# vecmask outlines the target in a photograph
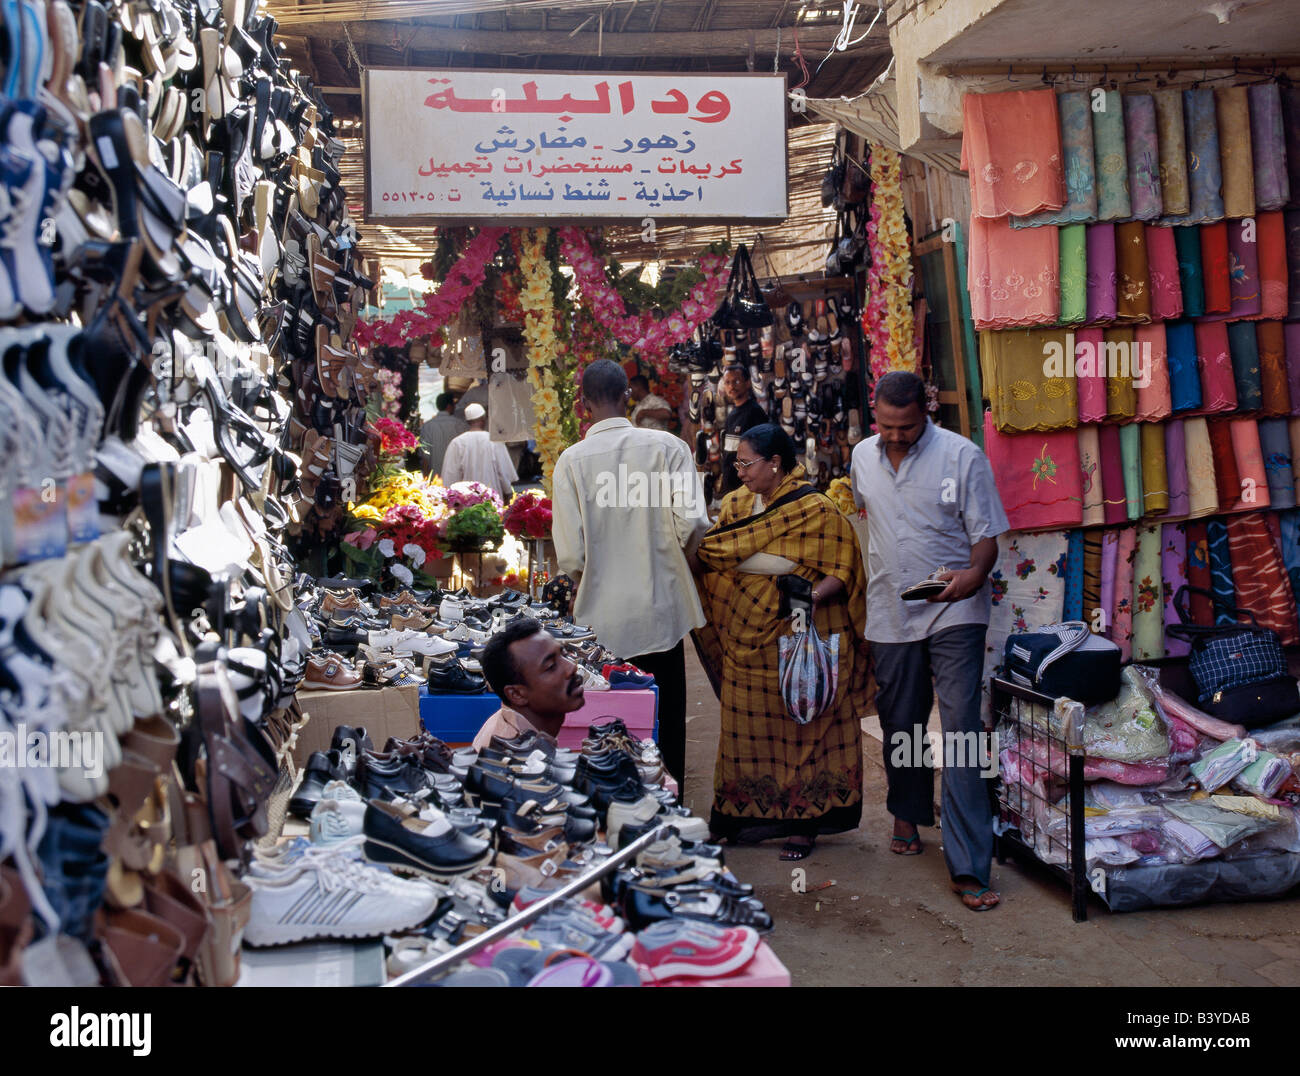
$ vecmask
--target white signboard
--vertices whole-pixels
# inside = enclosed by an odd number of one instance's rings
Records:
[[[779,220],[788,216],[785,126],[786,91],[784,75],[639,75],[368,68],[366,72],[365,135],[369,219],[390,223],[480,219],[497,223],[570,220],[583,222],[656,219]]]

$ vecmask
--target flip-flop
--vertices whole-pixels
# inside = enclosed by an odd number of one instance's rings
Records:
[[[897,855],[910,856],[918,855],[922,854],[924,847],[921,841],[918,833],[914,833],[910,838],[906,838],[895,836],[891,837],[891,846],[890,851]],[[895,843],[899,843],[903,845],[905,850],[899,851],[891,847]],[[914,844],[916,850],[910,850]]]
[[[958,894],[960,898],[972,897],[978,900],[988,893],[993,892],[989,886],[984,886],[977,889],[970,889],[962,888],[960,884],[954,882],[951,886],[954,893]],[[1000,896],[998,902],[992,904],[980,903],[974,906],[967,904],[963,898],[963,906],[974,912],[984,912],[996,907],[1000,904]]]
[[[807,844],[798,844],[788,840],[783,846],[779,855],[780,861],[798,861],[807,858],[815,848],[815,841]]]

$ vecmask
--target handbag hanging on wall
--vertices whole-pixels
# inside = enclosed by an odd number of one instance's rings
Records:
[[[774,318],[759,286],[746,246],[742,242],[735,253],[726,294],[714,318],[720,328],[733,330],[765,327],[774,324]]]

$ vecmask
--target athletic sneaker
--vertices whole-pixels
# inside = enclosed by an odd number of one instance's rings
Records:
[[[360,794],[349,784],[345,781],[339,780],[333,780],[326,783],[322,789],[321,798],[335,800],[341,802],[364,802]]]
[[[622,934],[625,929],[625,923],[610,906],[601,904],[594,901],[571,898],[557,903],[556,908],[577,907],[593,923],[601,929],[613,934]],[[512,903],[512,909],[516,912],[521,912],[539,901],[552,896],[554,891],[531,886],[524,886],[517,893]]]
[[[354,801],[344,801],[321,799],[313,810],[310,821],[310,840],[317,845],[331,845],[359,836],[363,831],[363,822],[366,806],[359,798]]]
[[[303,854],[297,867],[268,878],[249,874],[244,878],[252,891],[250,920],[243,937],[250,946],[282,945],[317,938],[365,938],[417,928],[432,916],[439,902],[439,889],[421,881],[405,881],[357,862],[335,857],[326,858]]]
[[[547,948],[572,949],[603,960],[618,960],[624,958],[631,950],[634,940],[632,935],[624,933],[618,934],[600,929],[590,920],[562,910],[552,910],[528,927],[522,938]]]
[[[638,933],[631,954],[632,960],[641,968],[646,982],[677,977],[714,978],[732,975],[744,968],[754,957],[759,941],[759,935],[750,927],[720,927],[699,921],[667,920],[651,925]]]

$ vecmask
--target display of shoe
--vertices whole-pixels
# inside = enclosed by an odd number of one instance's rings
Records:
[[[304,819],[309,818],[316,805],[323,797],[326,786],[335,781],[343,781],[346,776],[341,755],[338,751],[322,752],[311,753],[304,768],[302,779],[289,803],[289,812],[295,816]]]
[[[317,689],[334,690],[352,690],[362,686],[363,680],[362,675],[336,655],[327,653],[322,655],[314,656],[308,660],[304,686]]]
[[[491,857],[491,846],[486,842],[467,836],[443,816],[428,820],[401,807],[373,799],[367,806],[364,820],[365,854],[369,860],[437,879],[453,877],[470,873],[487,863]]]
[[[649,983],[678,977],[701,978],[719,978],[736,974],[752,961],[760,941],[757,931],[747,926],[727,927],[696,919],[669,919],[653,923],[638,932],[630,956]]]
[[[443,662],[430,662],[427,678],[428,690],[430,694],[477,694],[487,691],[487,683],[483,676],[468,672],[458,660]]]

